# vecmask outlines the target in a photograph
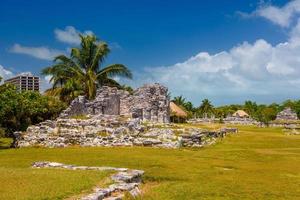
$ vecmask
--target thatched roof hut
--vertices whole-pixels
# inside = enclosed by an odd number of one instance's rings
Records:
[[[250,115],[245,112],[246,111],[241,110],[237,110],[236,112],[232,114],[233,117],[246,118],[250,117],[248,116]]]
[[[186,112],[181,108],[173,102],[170,102],[170,110],[171,116],[174,116],[182,118],[187,118],[188,115],[187,112]]]

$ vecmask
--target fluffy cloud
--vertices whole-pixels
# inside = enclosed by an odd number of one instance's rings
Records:
[[[6,69],[1,65],[0,66],[0,75],[4,80],[9,78],[13,76],[13,73],[10,71]]]
[[[40,80],[40,91],[43,92],[48,89],[52,87],[52,84],[49,82],[51,78],[51,76],[45,76],[46,77],[42,77]]]
[[[53,60],[54,57],[60,54],[63,54],[64,52],[59,50],[53,49],[51,49],[47,47],[42,46],[40,47],[35,47],[23,46],[19,44],[14,44],[10,49],[10,51],[14,53],[23,54],[35,57],[36,58],[46,60]]]
[[[93,34],[93,32],[88,30],[81,33],[81,32],[77,30],[72,26],[66,26],[64,30],[60,29],[55,29],[55,31],[54,31],[56,39],[60,41],[68,44],[79,45],[80,43],[80,39],[79,34],[89,35]]]
[[[254,12],[250,15],[255,15],[263,17],[273,22],[274,23],[283,27],[288,27],[291,25],[294,16],[300,13],[300,0],[292,0],[285,5],[281,7],[279,7],[272,5],[265,5],[263,4]],[[245,13],[242,13],[243,16],[245,16]]]
[[[46,77],[41,77],[40,82],[40,91],[43,92],[47,89],[51,88],[52,86],[49,82],[51,78],[50,76],[44,76]],[[3,83],[3,81],[12,77],[16,75],[12,72],[6,69],[6,68],[1,65],[0,66],[0,75],[3,79],[0,83]],[[27,73],[31,74],[31,72],[23,72],[19,74]]]
[[[249,99],[257,100],[262,102],[281,101],[287,98],[300,98],[298,92],[300,88],[300,28],[300,20],[291,30],[288,38],[286,42],[273,45],[262,39],[257,40],[253,43],[244,42],[233,47],[229,50],[214,54],[210,54],[206,52],[201,52],[185,61],[174,65],[148,68],[135,77],[142,77],[137,81],[139,84],[147,82],[159,82],[164,84],[169,87],[173,95],[178,95],[183,94],[197,104],[203,98],[210,98],[216,103],[227,103],[240,102]]]

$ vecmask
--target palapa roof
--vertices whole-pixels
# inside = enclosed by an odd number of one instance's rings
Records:
[[[187,113],[181,108],[173,102],[170,102],[170,108],[171,116],[176,116],[185,118],[187,117]]]
[[[245,111],[241,110],[237,110],[235,113],[234,112],[232,116],[235,117],[249,117],[249,113],[248,115]]]

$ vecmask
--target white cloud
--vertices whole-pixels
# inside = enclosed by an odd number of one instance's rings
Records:
[[[10,48],[10,52],[28,55],[39,59],[48,60],[53,60],[55,56],[65,53],[63,51],[49,48],[44,46],[39,47],[35,47],[23,46],[19,44],[15,44]]]
[[[52,87],[52,84],[50,82],[51,77],[49,74],[48,76],[42,77],[40,80],[40,92],[42,92],[42,93],[46,90]]]
[[[31,74],[32,76],[32,73],[30,72],[24,72],[17,74],[15,74],[7,69],[1,65],[0,66],[0,75],[3,79],[1,82],[0,80],[0,84],[4,82],[4,80],[5,80],[17,75],[26,74]],[[47,89],[51,88],[52,86],[51,82],[50,84],[49,82],[51,78],[51,76],[44,76],[46,77],[41,77],[40,80],[40,92],[44,92]]]
[[[300,0],[293,0],[281,7],[265,4],[261,4],[257,10],[250,14],[239,12],[240,15],[244,17],[251,16],[261,16],[282,27],[289,27],[291,24],[295,16],[300,13]]]
[[[1,65],[0,66],[0,75],[3,79],[4,80],[9,78],[13,76],[13,73],[10,71],[6,69]]]
[[[88,35],[90,35],[95,34],[92,31],[88,30],[82,32],[76,29],[75,27],[71,26],[66,26],[65,29],[58,29],[58,28],[54,30],[55,36],[58,41],[72,45],[79,45],[81,41],[80,40],[79,34]],[[122,49],[122,47],[119,43],[115,42],[110,42],[109,45],[111,49]]]
[[[80,43],[80,39],[79,34],[88,35],[94,34],[93,33],[93,32],[89,30],[83,31],[85,32],[79,32],[81,31],[77,30],[72,26],[66,26],[64,30],[60,29],[55,29],[55,31],[54,31],[56,39],[60,41],[68,44],[79,45]]]
[[[233,47],[229,50],[214,54],[210,54],[207,52],[201,52],[183,62],[168,66],[147,68],[135,77],[141,77],[135,81],[139,84],[150,82],[159,82],[169,87],[173,95],[184,95],[195,103],[199,102],[203,98],[209,98],[213,100],[217,103],[228,102],[228,103],[239,102],[249,99],[265,101],[280,101],[289,98],[300,98],[299,90],[300,90],[300,30],[300,20],[291,30],[287,41],[273,45],[262,39],[257,40],[253,43],[244,42]]]
[[[115,42],[113,42],[109,44],[109,47],[112,49],[117,49],[115,50],[119,49],[118,50],[122,49],[122,47],[119,43]]]

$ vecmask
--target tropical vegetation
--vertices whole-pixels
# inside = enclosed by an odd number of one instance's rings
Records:
[[[92,99],[96,96],[96,88],[104,85],[122,87],[113,77],[118,76],[128,78],[132,78],[132,73],[127,67],[121,64],[113,64],[108,66],[104,66],[105,60],[110,52],[110,50],[107,44],[98,40],[95,35],[79,35],[81,40],[80,47],[75,47],[71,49],[70,56],[60,55],[54,59],[54,64],[42,70],[42,74],[51,77],[50,81],[53,85],[52,89],[47,90],[46,94],[59,97],[64,102],[69,102],[79,95],[86,95],[88,99]]]
[[[204,99],[198,109],[198,115],[197,113],[198,117],[200,113],[200,116],[205,117],[209,117],[213,115],[214,113],[214,107],[211,102],[207,99]]]
[[[66,105],[56,98],[44,96],[37,92],[29,91],[20,92],[16,90],[15,86],[10,84],[5,84],[0,86],[0,135],[4,136],[4,131],[6,134],[6,136],[11,136],[11,133],[15,131],[24,131],[29,125],[38,123],[45,120],[50,119],[56,118]]]
[[[198,117],[210,117],[214,116],[221,119],[227,116],[232,114],[238,110],[243,110],[249,114],[253,118],[261,122],[268,123],[276,118],[277,113],[281,111],[285,108],[289,107],[296,112],[300,119],[300,100],[287,100],[280,104],[275,103],[269,104],[258,104],[253,101],[247,101],[243,104],[234,104],[214,107],[214,105],[207,99],[202,100],[202,101],[198,107],[196,107],[189,101],[187,101],[182,95],[173,98],[172,101],[183,108],[189,113],[189,118]]]

